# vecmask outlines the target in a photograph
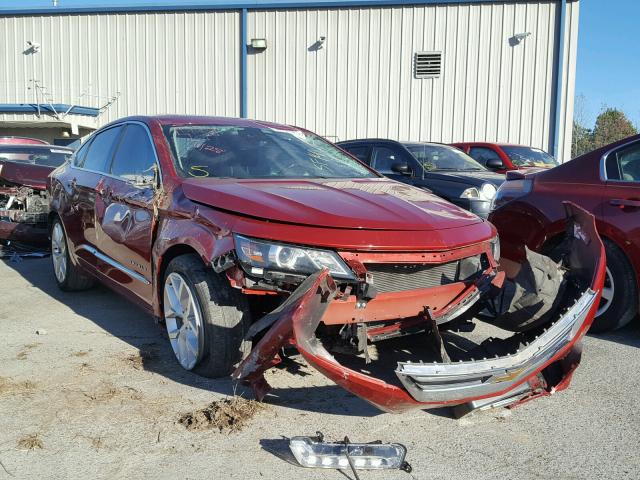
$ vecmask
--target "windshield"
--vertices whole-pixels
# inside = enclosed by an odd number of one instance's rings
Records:
[[[508,156],[515,165],[520,166],[551,167],[558,165],[557,161],[552,156],[540,149],[523,146],[501,146],[502,149]]]
[[[52,167],[57,167],[63,164],[70,158],[73,152],[69,150],[52,147],[50,148],[37,148],[26,146],[3,146],[0,146],[0,160],[29,163],[37,165]]]
[[[437,171],[486,171],[486,168],[463,152],[455,148],[442,145],[420,144],[405,144],[405,146],[415,158],[422,167],[424,172]]]
[[[190,178],[212,177],[217,178],[349,178],[378,177],[373,172],[320,137],[294,128],[220,126],[212,125],[189,125],[187,126],[169,126],[165,128],[165,134],[173,151],[176,170],[180,176]]]

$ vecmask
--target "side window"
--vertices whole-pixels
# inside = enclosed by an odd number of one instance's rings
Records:
[[[371,165],[372,168],[383,174],[396,174],[391,170],[393,165],[402,161],[403,160],[395,149],[387,147],[375,147],[373,158]]]
[[[83,165],[85,158],[86,154],[93,139],[92,137],[91,139],[79,148],[75,154],[73,162],[73,165],[76,166],[80,167]]]
[[[355,146],[351,147],[347,147],[344,149],[364,163],[369,164],[369,153],[370,147],[364,146]]]
[[[83,161],[79,166],[86,169],[99,172],[106,172],[112,158],[114,150],[120,135],[122,128],[121,126],[117,126],[98,133],[92,141],[87,153]]]
[[[110,173],[129,181],[144,179],[152,179],[154,175],[153,168],[155,161],[154,151],[147,132],[143,126],[135,124],[127,125],[110,168]]]
[[[611,153],[607,158],[606,168],[607,170],[607,178],[613,180],[618,180],[630,182],[640,182],[640,143],[636,143]]]
[[[491,149],[486,147],[471,147],[469,151],[469,155],[478,162],[484,166],[486,166],[486,162],[491,159],[496,159],[502,162],[502,160],[498,154],[498,153]]]

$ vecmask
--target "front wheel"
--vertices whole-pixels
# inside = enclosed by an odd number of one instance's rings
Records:
[[[229,375],[238,363],[248,352],[251,344],[244,338],[250,324],[249,310],[246,298],[238,291],[233,289],[226,279],[206,267],[197,255],[182,255],[172,260],[168,266],[164,277],[163,306],[164,319],[171,345],[177,360],[184,369],[194,371],[203,376],[214,378]]]
[[[638,288],[634,271],[626,256],[619,247],[605,238],[604,242],[607,260],[606,276],[600,303],[591,331],[595,333],[619,329],[628,324],[638,314]]]
[[[51,230],[51,253],[52,265],[56,282],[59,288],[64,291],[75,291],[84,290],[90,288],[94,285],[94,280],[90,277],[80,271],[78,267],[71,262],[68,249],[66,235],[60,219],[56,218],[53,222]]]

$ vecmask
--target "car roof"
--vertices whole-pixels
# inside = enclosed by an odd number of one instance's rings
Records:
[[[114,125],[130,121],[137,121],[149,124],[154,123],[164,126],[209,125],[223,125],[243,127],[262,127],[277,128],[287,130],[295,130],[306,131],[305,129],[295,126],[264,121],[243,118],[210,116],[185,115],[158,115],[154,116],[131,116],[118,119],[108,125]]]
[[[27,149],[30,150],[64,150],[73,153],[74,149],[64,146],[60,146],[48,144],[10,144],[12,143],[2,144],[0,142],[0,149],[3,151],[18,151]]]

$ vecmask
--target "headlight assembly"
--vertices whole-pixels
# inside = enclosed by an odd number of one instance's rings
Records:
[[[471,187],[466,189],[461,193],[460,198],[474,199],[481,200],[491,200],[495,197],[496,193],[496,188],[493,184],[485,183],[479,189],[475,187]]]
[[[337,253],[327,250],[321,250],[292,245],[275,243],[264,240],[249,238],[236,234],[234,236],[236,248],[236,252],[241,263],[249,273],[262,274],[264,270],[269,270],[299,274],[311,274],[323,268],[328,268],[331,275],[336,278],[347,279],[355,279],[354,275]]]

